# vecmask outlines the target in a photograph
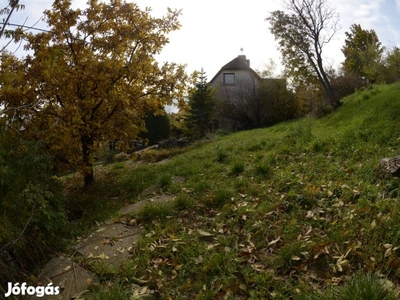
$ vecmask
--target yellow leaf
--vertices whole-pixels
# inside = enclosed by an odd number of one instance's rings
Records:
[[[268,243],[268,247],[269,246],[276,244],[280,239],[280,235],[278,238]]]
[[[370,227],[372,228],[370,229],[374,229],[376,226],[376,222],[374,219],[371,223]]]
[[[71,266],[69,265],[61,270],[66,271],[67,271],[71,269]]]
[[[391,255],[392,251],[392,248],[388,248],[385,252],[384,256],[385,258]]]
[[[104,227],[102,227],[98,229],[94,232],[101,232],[107,229]]]
[[[198,229],[198,233],[202,236],[206,237],[210,237],[214,235],[210,233],[201,229]]]

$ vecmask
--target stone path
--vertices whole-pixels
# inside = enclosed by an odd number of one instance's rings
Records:
[[[137,241],[141,234],[142,230],[134,221],[129,224],[125,224],[118,222],[109,221],[101,225],[90,235],[79,240],[77,244],[72,247],[74,254],[69,258],[65,256],[61,255],[50,260],[43,269],[39,275],[38,280],[38,284],[46,285],[51,282],[56,286],[60,287],[60,294],[56,296],[45,296],[41,298],[51,300],[60,299],[65,300],[78,299],[91,288],[92,285],[98,283],[98,277],[91,271],[90,262],[97,261],[110,271],[114,270],[118,270],[131,255]],[[123,208],[119,211],[119,215],[133,215],[139,211],[142,207],[148,203],[163,203],[174,200],[174,196],[165,194],[157,194],[159,189],[157,185],[153,185],[142,192],[140,201],[129,205]],[[131,299],[150,299],[154,297],[148,293],[141,296],[132,296]],[[146,290],[146,287],[136,286],[141,290]],[[182,178],[176,178],[179,182]]]

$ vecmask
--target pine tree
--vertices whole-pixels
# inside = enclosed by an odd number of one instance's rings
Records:
[[[212,88],[210,88],[207,82],[207,78],[205,73],[203,69],[199,73],[198,81],[195,88],[189,96],[189,110],[185,120],[188,128],[193,136],[200,138],[204,136],[208,133],[213,131],[215,126],[214,112],[215,108],[214,92]]]

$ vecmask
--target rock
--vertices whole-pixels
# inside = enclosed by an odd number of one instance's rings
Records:
[[[144,295],[139,295],[131,296],[130,300],[155,300],[159,299],[155,296],[151,294],[142,294]]]
[[[127,226],[120,223],[114,223],[110,224],[106,224],[99,228],[88,237],[80,241],[81,242],[72,248],[80,253],[88,260],[97,260],[102,262],[107,267],[113,269],[117,269],[128,259],[137,240],[140,236],[141,230],[138,226],[133,227]]]
[[[159,147],[159,148],[166,149],[170,148],[175,147],[177,146],[177,142],[176,139],[171,138],[171,139],[164,140],[158,143]]]
[[[388,158],[384,158],[380,160],[380,169],[382,173],[386,175],[400,177],[400,155],[398,156]]]
[[[189,142],[189,139],[185,137],[181,138],[177,140],[178,147],[182,147],[180,148],[188,146]]]
[[[78,243],[70,249],[74,251],[72,259],[61,256],[51,259],[40,273],[37,284],[45,286],[51,282],[54,287],[59,287],[61,292],[57,295],[53,296],[45,296],[40,299],[60,299],[65,300],[86,298],[86,293],[90,294],[93,289],[99,285],[99,281],[95,274],[87,270],[89,269],[96,271],[96,267],[90,266],[93,261],[95,266],[97,261],[111,273],[120,269],[129,258],[133,255],[136,242],[141,235],[142,230],[135,218],[131,218],[127,224],[116,223],[112,219],[106,223],[101,225],[90,235],[80,239]],[[121,209],[118,215],[133,215],[144,206],[150,203],[159,204],[167,203],[174,200],[175,196],[162,193],[160,191],[159,185],[155,184],[143,191],[141,195],[142,200]],[[146,286],[147,281],[133,278],[136,284],[132,286],[137,288],[132,292],[131,299],[136,299],[149,300],[158,299],[157,293]],[[182,177],[174,177],[173,182],[182,182],[186,179]]]
[[[125,153],[126,152],[123,152],[116,154],[114,158],[116,160],[114,161],[121,162],[126,161],[130,159],[130,158],[129,154]]]
[[[88,287],[98,281],[97,277],[92,273],[82,267],[77,263],[70,259],[63,256],[59,256],[50,260],[46,265],[39,275],[38,280],[39,285],[45,286],[51,282],[53,282],[53,287],[60,286],[60,294],[52,296],[46,295],[40,299],[50,299],[54,300],[59,299],[68,300],[77,295],[86,291],[87,291]],[[34,296],[28,299],[38,299]]]
[[[160,195],[155,195],[151,198],[146,198],[148,199],[141,200],[133,204],[128,205],[119,210],[119,214],[121,215],[125,215],[129,214],[134,215],[147,204],[152,204],[150,203],[156,204],[160,204],[169,202],[174,200],[176,196],[165,194],[158,194]]]

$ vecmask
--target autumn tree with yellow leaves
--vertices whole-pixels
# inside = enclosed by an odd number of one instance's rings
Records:
[[[178,20],[180,10],[169,10],[163,18],[152,18],[150,9],[141,10],[136,4],[115,0],[105,3],[98,0],[89,0],[84,10],[71,8],[71,0],[55,0],[51,10],[45,10],[45,19],[49,27],[48,31],[36,34],[28,33],[23,37],[27,42],[25,48],[30,54],[21,60],[6,54],[1,57],[0,82],[0,103],[5,109],[9,126],[13,126],[17,134],[45,142],[50,153],[70,167],[79,166],[83,173],[85,186],[94,183],[93,163],[97,152],[102,143],[112,140],[118,140],[122,143],[134,139],[143,128],[143,119],[150,112],[162,111],[165,105],[176,101],[183,103],[187,87],[193,79],[185,73],[184,66],[173,63],[159,64],[155,58],[168,42],[167,34],[180,28]],[[18,110],[6,108],[18,106]]]

